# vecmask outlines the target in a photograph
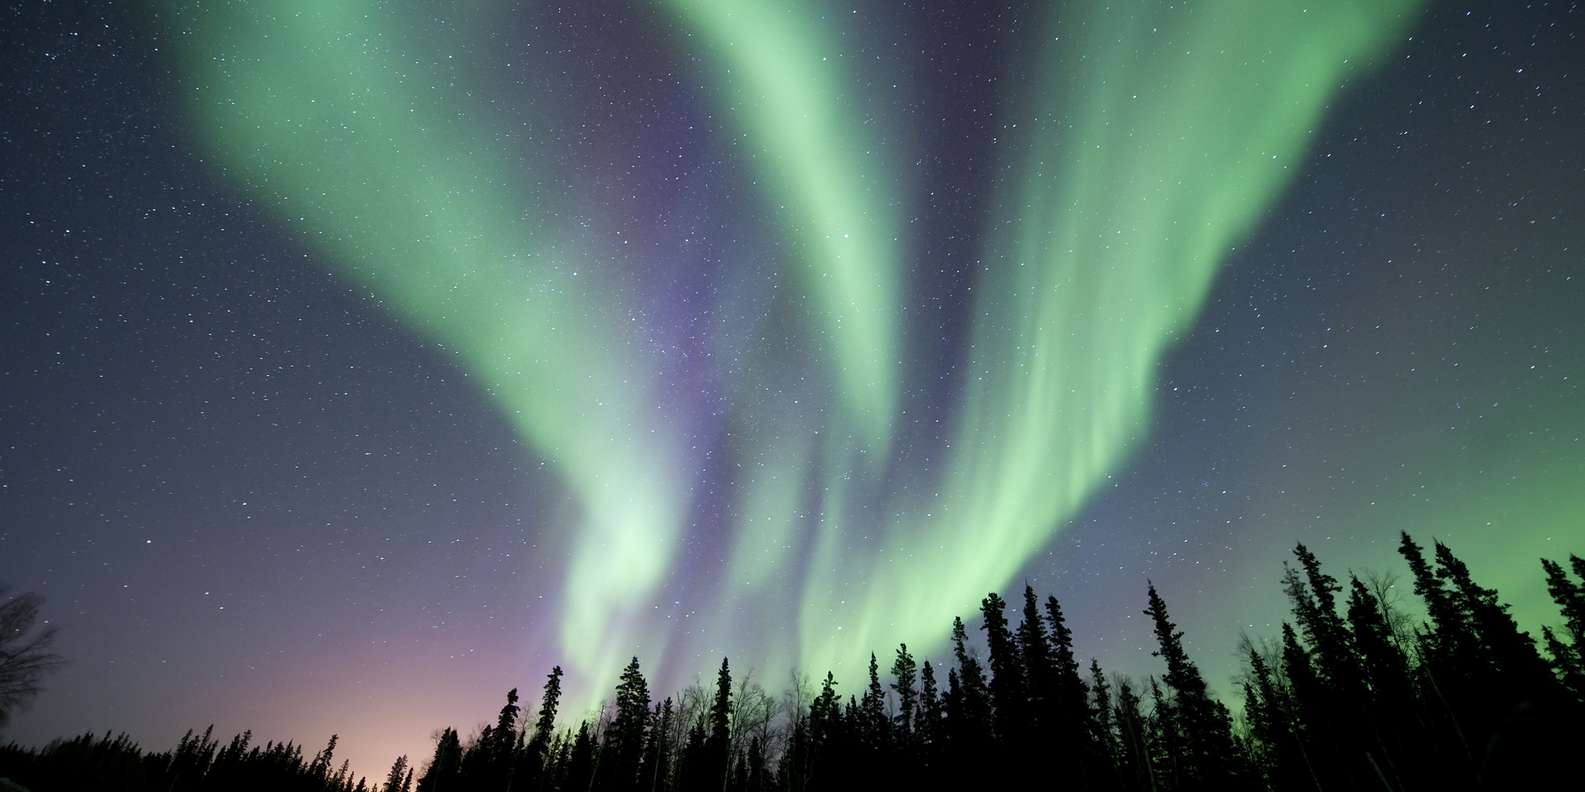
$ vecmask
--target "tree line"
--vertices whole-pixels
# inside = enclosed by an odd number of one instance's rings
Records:
[[[678,790],[750,792],[900,788],[1036,787],[1123,792],[1209,790],[1427,790],[1537,787],[1577,775],[1569,750],[1585,743],[1585,560],[1540,561],[1548,592],[1560,610],[1559,628],[1543,627],[1539,643],[1520,628],[1496,590],[1481,586],[1447,546],[1437,541],[1429,554],[1406,533],[1398,547],[1426,617],[1414,619],[1396,602],[1391,578],[1332,577],[1308,548],[1298,544],[1280,579],[1292,613],[1277,637],[1242,639],[1244,667],[1228,700],[1213,695],[1155,586],[1147,583],[1145,602],[1162,671],[1142,679],[1106,674],[1095,659],[1081,665],[1060,601],[1025,587],[1019,608],[991,592],[979,606],[983,656],[961,617],[951,624],[951,659],[942,669],[900,645],[884,659],[870,654],[867,675],[848,691],[829,672],[815,684],[798,674],[779,699],[722,659],[713,687],[694,686],[656,702],[635,657],[597,717],[558,722],[563,671],[556,666],[544,680],[536,713],[526,712],[513,688],[493,722],[465,738],[454,727],[441,730],[430,757],[397,759],[384,779],[355,778],[345,761],[335,764],[336,736],[309,757],[297,743],[255,743],[247,732],[223,744],[210,732],[186,735],[172,751],[147,752],[123,735],[83,736],[40,748],[0,747],[0,775],[35,790],[277,790],[288,792],[655,792]]]

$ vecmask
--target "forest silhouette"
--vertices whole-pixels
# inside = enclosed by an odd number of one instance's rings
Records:
[[[1585,560],[1540,561],[1548,591],[1560,610],[1559,627],[1543,627],[1539,643],[1521,629],[1496,591],[1474,582],[1467,566],[1439,541],[1429,554],[1406,533],[1398,547],[1425,618],[1410,615],[1395,602],[1392,578],[1332,577],[1305,545],[1297,545],[1281,579],[1292,613],[1277,637],[1243,639],[1244,669],[1231,687],[1238,714],[1212,693],[1154,585],[1144,593],[1162,673],[1139,679],[1108,675],[1094,659],[1082,665],[1059,601],[1027,587],[1017,608],[992,592],[981,603],[982,656],[961,617],[951,624],[952,663],[943,672],[900,645],[884,659],[870,654],[867,678],[853,681],[797,676],[778,698],[722,660],[714,683],[656,701],[635,657],[597,718],[558,721],[563,671],[551,669],[533,714],[512,689],[492,723],[465,739],[454,727],[441,729],[431,757],[397,757],[384,779],[357,778],[336,753],[337,736],[311,755],[296,742],[255,744],[249,732],[222,742],[209,731],[187,734],[174,749],[151,753],[125,735],[85,735],[40,747],[0,746],[0,789],[58,790],[348,792],[495,792],[715,790],[735,792],[871,789],[1024,788],[1176,792],[1184,790],[1384,790],[1527,789],[1579,783],[1570,752],[1585,742]]]

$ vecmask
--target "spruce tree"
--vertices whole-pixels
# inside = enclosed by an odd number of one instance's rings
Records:
[[[889,723],[885,713],[885,702],[884,691],[879,678],[877,656],[872,652],[870,656],[868,668],[868,684],[860,704],[860,738],[866,751],[873,754],[883,751],[888,742]]]
[[[517,689],[513,688],[507,692],[507,703],[499,710],[498,719],[492,734],[492,762],[498,769],[498,773],[504,777],[506,770],[510,766],[511,754],[516,742],[516,722],[521,709],[517,704],[519,699]]]
[[[1203,677],[1182,646],[1183,634],[1170,619],[1165,604],[1153,585],[1149,583],[1147,615],[1151,617],[1159,648],[1156,655],[1162,658],[1168,668],[1164,680],[1174,696],[1166,710],[1167,720],[1182,741],[1180,776],[1192,785],[1230,787],[1235,785],[1237,771],[1230,765],[1235,752],[1230,721],[1224,706],[1212,699]]]
[[[1026,707],[1027,691],[1023,668],[1005,613],[1005,601],[992,591],[981,603],[981,612],[983,619],[982,628],[986,633],[992,677],[990,683],[991,700],[994,706],[994,723],[995,733],[1006,749],[1017,751],[1013,744],[1028,738],[1024,731],[1027,720]]]
[[[908,651],[906,643],[899,645],[891,672],[894,680],[889,687],[897,694],[899,705],[895,719],[897,743],[906,747],[912,745],[914,738],[914,726],[917,692],[915,688],[917,669],[915,660]]]
[[[985,742],[991,727],[991,702],[983,671],[978,659],[966,646],[966,630],[961,618],[954,618],[952,637],[955,658],[957,662],[956,677],[958,684],[956,692],[949,686],[949,692],[960,710],[949,717],[949,726],[954,740],[963,750],[973,750]]]
[[[1123,789],[1132,792],[1157,789],[1152,770],[1148,740],[1149,726],[1142,707],[1142,702],[1126,678],[1118,680],[1117,702],[1114,711],[1119,740],[1118,759],[1119,772],[1123,780]]]
[[[1054,692],[1053,711],[1058,727],[1056,735],[1064,744],[1078,746],[1084,753],[1093,754],[1095,749],[1090,740],[1094,729],[1093,717],[1088,705],[1088,692],[1081,676],[1071,629],[1067,626],[1063,609],[1055,596],[1048,596],[1045,604],[1047,617],[1051,624],[1052,662],[1054,677]]]
[[[1454,600],[1442,578],[1436,575],[1427,561],[1420,546],[1405,532],[1401,534],[1399,551],[1409,566],[1413,580],[1413,590],[1424,602],[1431,620],[1431,631],[1422,635],[1422,642],[1428,661],[1434,666],[1448,665],[1448,670],[1472,667],[1461,661],[1472,659],[1479,654],[1471,626],[1465,613]],[[1448,675],[1444,683],[1456,681],[1454,675]],[[1468,677],[1467,672],[1455,676]],[[1438,669],[1431,668],[1432,673],[1438,673]]]
[[[1393,709],[1409,707],[1412,694],[1407,658],[1395,642],[1390,624],[1384,611],[1385,604],[1380,602],[1357,577],[1351,576],[1347,615],[1352,640],[1359,654],[1364,678],[1378,707],[1377,712],[1388,712]]]
[[[706,745],[707,766],[706,770],[717,785],[724,780],[729,769],[728,763],[731,757],[730,729],[731,725],[731,676],[728,660],[724,656],[718,674],[715,697],[709,715],[709,732]]]
[[[921,669],[921,685],[918,720],[918,744],[926,750],[941,743],[943,739],[942,728],[943,715],[941,702],[938,695],[934,669],[930,661],[926,660]]]
[[[1096,747],[1104,769],[1115,770],[1117,761],[1118,741],[1113,718],[1113,706],[1110,687],[1097,660],[1092,658],[1089,668],[1090,672],[1091,718],[1092,741]]]
[[[308,769],[308,774],[321,781],[329,778],[329,772],[338,738],[337,734],[332,734],[325,748],[317,754]]]
[[[1517,694],[1531,701],[1544,701],[1557,693],[1556,680],[1537,650],[1535,643],[1528,634],[1522,632],[1495,590],[1483,587],[1474,582],[1466,565],[1444,544],[1436,542],[1435,549],[1439,575],[1450,583],[1477,636],[1484,658]]]
[[[1303,571],[1304,585],[1300,587],[1295,574],[1285,566],[1285,571],[1289,573],[1289,596],[1294,605],[1295,614],[1315,655],[1321,676],[1336,697],[1338,717],[1353,719],[1359,715],[1356,705],[1364,700],[1365,691],[1361,683],[1362,670],[1348,629],[1337,608],[1337,596],[1342,590],[1337,580],[1323,571],[1317,558],[1304,544],[1298,543],[1293,551]]]
[[[408,758],[402,754],[393,764],[388,773],[386,781],[382,788],[382,792],[402,792],[403,781],[408,771]]]
[[[539,768],[548,758],[548,749],[555,730],[555,720],[561,694],[562,669],[557,664],[547,676],[547,680],[543,688],[542,698],[533,736],[527,746],[527,761],[534,772],[538,774]]]
[[[1148,755],[1155,779],[1169,790],[1196,789],[1204,785],[1194,773],[1187,756],[1188,751],[1184,737],[1184,727],[1180,719],[1180,712],[1174,707],[1157,679],[1153,676],[1148,678],[1148,682],[1152,705],[1148,723]]]
[[[564,765],[565,774],[560,788],[567,790],[586,790],[590,788],[593,778],[596,753],[598,746],[590,727],[590,723],[586,720],[581,722],[577,733],[572,743],[570,753]]]
[[[1564,623],[1575,649],[1585,649],[1585,584],[1577,583],[1571,580],[1560,564],[1546,559],[1540,559],[1546,578],[1547,590],[1558,606],[1564,618]]]
[[[645,746],[646,728],[650,719],[650,702],[647,683],[641,672],[638,659],[634,656],[620,676],[616,692],[615,714],[603,738],[601,760],[597,771],[603,780],[602,788],[617,790],[634,789]]]
[[[666,788],[670,779],[671,757],[671,737],[674,726],[673,701],[669,696],[656,706],[649,718],[650,725],[640,768],[638,789],[653,792]]]
[[[1543,626],[1542,631],[1544,643],[1552,660],[1552,667],[1565,687],[1578,701],[1585,702],[1585,659],[1577,648],[1568,645],[1559,639],[1550,627]]]
[[[419,780],[417,786],[418,792],[451,792],[457,788],[457,779],[462,760],[462,748],[458,734],[455,729],[446,727],[437,742],[435,752],[429,766]]]
[[[1023,666],[1027,675],[1027,693],[1032,722],[1042,738],[1055,737],[1055,731],[1051,728],[1057,717],[1056,669],[1052,657],[1052,650],[1040,612],[1036,595],[1032,586],[1025,584],[1022,618],[1016,634],[1017,644],[1022,651]]]
[[[1265,771],[1274,789],[1320,788],[1321,784],[1315,774],[1301,736],[1295,713],[1295,706],[1288,692],[1278,685],[1269,665],[1252,643],[1248,648],[1251,682],[1245,684],[1246,712],[1252,734],[1264,748]]]

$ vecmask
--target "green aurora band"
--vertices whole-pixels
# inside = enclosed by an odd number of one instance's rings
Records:
[[[1006,131],[999,187],[977,277],[968,376],[940,469],[878,474],[893,457],[901,380],[902,202],[887,123],[860,113],[857,66],[841,59],[842,37],[801,3],[668,0],[686,47],[702,46],[729,122],[745,140],[814,311],[802,337],[762,350],[735,394],[731,423],[743,428],[731,551],[723,578],[723,603],[709,640],[730,644],[734,621],[775,607],[770,584],[799,574],[795,647],[749,646],[752,661],[793,647],[803,668],[852,673],[866,650],[903,641],[928,654],[943,645],[946,622],[1013,578],[1149,432],[1156,365],[1193,323],[1223,263],[1293,178],[1338,86],[1399,40],[1420,1],[1248,2],[1065,4],[1025,42],[1027,83],[1003,101]],[[535,167],[519,183],[553,183],[551,158],[514,139],[509,147],[460,108],[440,65],[411,59],[427,42],[369,1],[284,0],[273,4],[192,4],[178,17],[194,21],[184,41],[200,133],[222,167],[409,325],[456,357],[535,451],[552,465],[572,497],[567,519],[552,527],[569,552],[558,638],[566,660],[599,691],[635,647],[658,656],[671,636],[644,618],[674,561],[696,485],[684,428],[662,402],[662,367],[626,327],[635,302],[596,233],[561,232],[559,196],[506,186],[518,157]],[[792,571],[802,528],[812,537],[806,559]],[[785,359],[815,371],[786,371]]]
[[[851,89],[858,76],[845,61],[843,40],[813,18],[831,15],[824,3],[805,0],[667,0],[679,20],[709,45],[706,53],[722,78],[721,102],[757,152],[750,163],[764,179],[772,201],[783,208],[804,288],[815,300],[848,425],[866,441],[875,458],[886,454],[897,397],[899,263],[897,201],[888,185],[898,171],[883,147],[884,130],[877,130]]]
[[[855,649],[903,642],[929,650],[941,645],[949,616],[972,612],[983,592],[1004,586],[1116,469],[1148,431],[1155,369],[1172,342],[1191,326],[1225,257],[1252,229],[1290,181],[1339,84],[1400,37],[1419,2],[1364,0],[1318,4],[1224,0],[1190,5],[1073,3],[1050,20],[1028,93],[1012,98],[1009,122],[1021,135],[1006,169],[1022,178],[1001,195],[979,282],[967,391],[937,497],[902,512],[876,550],[821,554],[805,590],[801,655],[804,668],[856,669]],[[843,517],[841,471],[828,482],[827,522]],[[828,629],[837,614],[851,614],[839,640]],[[857,592],[841,581],[863,581]]]
[[[559,637],[568,660],[604,685],[647,625],[639,617],[670,566],[690,494],[677,422],[657,407],[655,366],[638,341],[617,332],[629,325],[623,299],[590,240],[554,239],[550,197],[521,194],[504,186],[501,175],[514,172],[496,143],[460,119],[455,97],[436,89],[438,68],[398,59],[397,52],[425,52],[424,40],[375,10],[375,3],[297,0],[275,3],[207,4],[191,13],[197,24],[189,52],[201,131],[224,167],[411,326],[456,356],[532,447],[551,462],[575,500],[565,533],[571,543]],[[658,634],[643,643],[658,647]]]

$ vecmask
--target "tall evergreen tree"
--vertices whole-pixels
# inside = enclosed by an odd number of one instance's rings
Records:
[[[1156,678],[1148,677],[1148,682],[1152,705],[1148,723],[1148,760],[1153,769],[1152,776],[1166,790],[1191,790],[1205,786],[1193,771],[1187,756],[1188,748],[1185,744],[1185,728],[1180,719],[1180,712],[1175,708]]]
[[[1258,650],[1251,644],[1248,649],[1251,682],[1245,685],[1246,715],[1252,734],[1264,751],[1264,770],[1274,789],[1321,789],[1321,782],[1316,776],[1300,734],[1292,700],[1287,691],[1279,687],[1269,666]]]
[[[1585,583],[1576,583],[1571,580],[1560,564],[1546,559],[1541,559],[1546,581],[1547,590],[1558,606],[1563,616],[1566,629],[1573,644],[1576,649],[1585,649]]]
[[[533,736],[527,743],[525,762],[529,773],[536,778],[543,778],[542,766],[549,758],[549,746],[555,730],[555,720],[561,695],[561,681],[563,674],[561,667],[557,664],[548,675],[544,687]]]
[[[640,769],[638,789],[654,792],[665,788],[670,778],[671,756],[671,736],[674,726],[673,700],[667,696],[651,713],[647,740]]]
[[[706,745],[707,771],[716,784],[723,783],[729,768],[732,747],[730,742],[732,681],[728,660],[724,656],[718,673],[715,697],[709,715],[709,732]]]
[[[1565,688],[1580,702],[1585,702],[1585,659],[1577,648],[1566,644],[1558,638],[1551,628],[1543,626],[1542,631],[1543,639],[1552,660],[1552,666]]]
[[[1286,566],[1288,595],[1294,606],[1295,615],[1315,655],[1320,675],[1333,691],[1339,703],[1337,716],[1351,718],[1358,716],[1349,705],[1361,702],[1364,697],[1360,664],[1348,629],[1337,607],[1337,597],[1342,588],[1336,579],[1322,570],[1318,559],[1304,544],[1298,543],[1293,551],[1303,571],[1303,584],[1299,582],[1296,574]]]
[[[382,788],[382,792],[402,792],[402,786],[408,771],[408,758],[402,754],[393,764],[388,773],[386,781]]]
[[[1183,743],[1181,777],[1192,786],[1230,788],[1238,784],[1236,769],[1229,765],[1235,753],[1229,717],[1224,706],[1212,699],[1207,686],[1197,667],[1189,658],[1182,645],[1183,634],[1170,619],[1165,604],[1153,585],[1149,583],[1147,615],[1151,617],[1159,648],[1156,655],[1162,658],[1167,667],[1165,682],[1174,694],[1168,713]]]
[[[603,780],[602,788],[617,790],[629,790],[635,788],[645,746],[645,739],[651,714],[648,686],[642,674],[637,657],[633,657],[620,676],[616,692],[615,714],[606,731],[602,744],[602,753],[597,772]]]
[[[1096,745],[1104,769],[1115,772],[1118,750],[1118,740],[1113,717],[1113,706],[1110,687],[1097,660],[1092,658],[1089,668],[1091,677],[1090,690],[1092,698],[1091,711],[1093,715],[1090,722],[1092,733],[1092,742]]]
[[[906,643],[899,645],[891,671],[894,681],[890,686],[897,695],[899,705],[895,720],[897,742],[906,747],[912,744],[914,736],[914,726],[917,692],[915,688],[917,673],[917,665],[912,655],[908,651]]]
[[[956,677],[958,684],[955,692],[950,684],[952,677],[949,673],[949,704],[956,704],[959,711],[949,712],[948,725],[953,741],[962,750],[973,751],[982,749],[991,728],[991,700],[982,668],[977,657],[967,647],[965,626],[960,618],[954,618],[952,637],[955,658],[957,662]]]
[[[459,736],[456,730],[448,727],[444,729],[437,743],[434,755],[428,767],[418,781],[417,788],[419,792],[453,792],[457,787],[463,752]]]
[[[1142,707],[1142,702],[1127,679],[1123,678],[1118,681],[1117,701],[1114,712],[1119,738],[1118,761],[1119,772],[1123,780],[1122,788],[1128,792],[1138,792],[1142,790],[1154,790],[1158,788],[1153,776],[1148,741],[1149,726]]]
[[[564,772],[561,788],[568,791],[589,789],[593,781],[596,752],[598,745],[594,735],[591,731],[589,722],[585,720],[581,724],[572,743],[569,755],[563,764]]]
[[[1081,676],[1072,631],[1067,625],[1063,609],[1055,596],[1048,596],[1045,605],[1047,616],[1051,626],[1052,662],[1054,677],[1054,693],[1053,710],[1060,726],[1056,735],[1064,744],[1079,746],[1089,752],[1093,746],[1087,744],[1094,729],[1093,717],[1088,705],[1088,692]]]
[[[921,670],[921,685],[918,722],[918,743],[927,750],[938,745],[943,741],[942,724],[943,718],[942,705],[938,695],[937,686],[934,669],[930,661],[925,660]]]
[[[1364,677],[1380,712],[1398,708],[1407,708],[1412,695],[1407,658],[1394,640],[1391,626],[1384,610],[1386,603],[1381,603],[1357,577],[1351,576],[1347,615],[1352,640],[1359,654]]]
[[[1440,576],[1451,584],[1470,623],[1473,627],[1486,660],[1505,680],[1515,693],[1529,700],[1546,700],[1557,693],[1556,680],[1528,634],[1522,632],[1495,590],[1482,587],[1474,582],[1466,565],[1443,543],[1435,542],[1435,553]]]
[[[1031,719],[1041,738],[1052,738],[1056,736],[1052,727],[1057,717],[1057,695],[1056,670],[1052,657],[1052,650],[1040,612],[1036,594],[1032,586],[1026,584],[1021,622],[1016,633],[1017,644],[1022,651],[1022,663],[1027,675],[1027,692]]]
[[[536,792],[549,786],[555,779],[551,772],[551,765],[556,764],[557,755],[551,750],[555,729],[555,720],[561,694],[562,668],[558,665],[547,675],[532,736],[526,740],[524,748],[515,759],[512,775],[514,789]]]
[[[325,748],[316,755],[308,770],[308,774],[320,780],[328,779],[335,749],[338,739],[338,735],[332,734]]]
[[[519,699],[517,689],[513,688],[507,692],[507,702],[500,710],[495,728],[492,733],[493,741],[492,749],[495,755],[496,760],[502,762],[506,761],[516,741],[516,722],[521,708],[516,704]]]
[[[1465,613],[1454,600],[1443,580],[1434,573],[1419,545],[1405,532],[1401,534],[1399,551],[1409,566],[1413,580],[1413,590],[1424,602],[1431,620],[1431,630],[1422,636],[1423,649],[1432,665],[1447,665],[1451,671],[1461,665],[1459,658],[1473,658],[1478,654],[1472,629]],[[1443,683],[1456,681],[1450,675]]]
[[[1027,691],[1024,672],[1016,645],[1005,614],[1005,601],[992,591],[981,603],[982,629],[986,632],[991,670],[990,692],[994,710],[994,726],[996,735],[1010,749],[1015,750],[1013,743],[1027,739],[1025,732]]]
[[[877,656],[872,652],[869,659],[868,672],[868,684],[860,704],[860,717],[859,722],[860,738],[866,750],[873,754],[883,751],[888,741],[889,724],[885,711],[884,689],[879,678]]]

